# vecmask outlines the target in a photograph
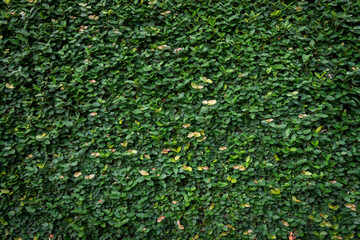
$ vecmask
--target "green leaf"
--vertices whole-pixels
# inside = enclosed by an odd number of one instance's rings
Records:
[[[266,73],[269,74],[271,73],[272,69],[272,67],[270,67],[266,69]]]
[[[220,187],[224,187],[228,185],[228,183],[224,182],[219,182],[216,184]]]
[[[117,191],[112,191],[110,197],[108,198],[112,199],[117,200],[115,199],[120,199],[121,197],[121,193]]]
[[[74,126],[72,125],[74,124],[70,121],[67,120],[63,121],[64,125],[68,127]]]
[[[26,207],[26,210],[30,213],[34,213],[36,210],[35,209],[30,207]]]
[[[5,221],[4,218],[0,218],[0,223],[4,225],[4,226],[8,225],[8,222]]]
[[[307,62],[310,58],[312,55],[312,54],[307,55],[303,54],[302,57],[303,62]]]
[[[41,88],[39,87],[35,84],[33,84],[33,88],[38,91],[41,92]]]
[[[306,159],[302,159],[300,160],[299,160],[295,163],[298,165],[300,165],[308,161]]]

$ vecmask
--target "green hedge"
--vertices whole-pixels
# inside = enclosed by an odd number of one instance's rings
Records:
[[[2,239],[256,239],[336,239],[360,239],[359,201],[360,147],[360,0],[280,1],[256,0],[173,0],[132,1],[88,0],[5,0],[0,3],[1,92],[0,119],[0,233]]]

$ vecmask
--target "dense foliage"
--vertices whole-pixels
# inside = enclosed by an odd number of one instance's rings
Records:
[[[360,167],[360,69],[360,1],[350,0],[283,1],[254,0],[173,0],[134,1],[86,0],[5,0],[0,3],[1,90],[0,121],[0,234],[3,239],[293,239],[359,239]]]

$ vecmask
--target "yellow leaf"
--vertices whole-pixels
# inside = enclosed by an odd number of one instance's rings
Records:
[[[301,200],[299,200],[294,196],[292,196],[292,200],[296,202],[301,202]]]
[[[203,81],[204,81],[211,84],[212,83],[214,82],[212,80],[205,77],[203,77]]]
[[[191,83],[191,86],[195,89],[202,89],[203,87],[203,86],[195,84],[196,83]]]
[[[281,222],[282,222],[284,226],[289,227],[289,223],[288,223],[285,221],[281,220]]]
[[[80,172],[75,172],[74,177],[76,177],[76,178],[80,176],[81,175],[83,174]]]
[[[149,173],[143,170],[142,170],[140,171],[139,171],[141,175],[145,176],[149,175]]]
[[[236,183],[237,181],[238,180],[234,178],[232,179],[231,180],[232,183]]]
[[[37,165],[40,169],[44,168],[44,167],[46,163],[42,164],[38,163]]]
[[[6,88],[10,89],[14,89],[14,85],[12,84],[7,83],[5,84]]]
[[[180,159],[180,156],[176,156],[175,158],[175,162],[176,161]]]
[[[210,210],[214,209],[215,205],[216,204],[212,203],[209,208],[209,210]]]
[[[276,189],[272,189],[270,190],[272,194],[277,195],[281,193],[279,192],[281,192],[279,188],[274,188]]]
[[[333,210],[335,210],[339,208],[339,206],[334,206],[330,204],[328,204],[328,207],[332,209]]]
[[[11,192],[7,189],[1,189],[1,192],[5,194],[9,194]]]
[[[239,165],[236,165],[232,168],[237,169],[241,171],[245,171],[246,169],[243,165],[237,166]]]
[[[317,128],[315,132],[318,133],[321,131],[322,127],[323,126],[321,126]]]
[[[186,167],[185,170],[190,171],[192,171],[192,168],[190,167]]]
[[[187,128],[190,127],[190,124],[183,124],[182,126],[183,128]]]
[[[191,138],[192,137],[196,134],[194,132],[190,132],[187,137]]]
[[[351,204],[349,203],[345,205],[346,207],[351,209],[352,211],[356,211],[356,205],[355,204]]]
[[[179,229],[184,230],[184,226],[180,224],[180,220],[178,220],[177,223]]]
[[[216,104],[217,101],[215,100],[211,100],[207,102],[208,105],[212,105]]]
[[[195,137],[200,137],[202,135],[198,132],[194,132]]]
[[[243,205],[246,207],[250,207],[250,204],[246,203]]]
[[[163,216],[160,216],[157,220],[158,224],[159,223],[164,220],[162,219],[165,219],[165,216],[161,215]]]
[[[249,162],[251,158],[250,156],[251,155],[247,156],[246,161],[247,162]]]
[[[203,169],[203,167],[199,166],[198,169],[200,171],[204,170]]]

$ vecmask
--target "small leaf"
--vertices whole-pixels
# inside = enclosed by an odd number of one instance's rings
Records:
[[[321,131],[322,127],[323,126],[321,126],[317,128],[315,132],[318,133]]]
[[[0,224],[1,222],[4,226],[8,225],[8,222],[5,221],[4,218],[0,218]]]
[[[1,189],[1,192],[5,194],[9,194],[11,192],[7,189]]]
[[[217,101],[215,100],[211,100],[206,103],[210,106],[216,104]]]
[[[14,89],[14,85],[12,84],[7,83],[5,84],[6,88],[10,89]]]
[[[339,208],[339,206],[334,206],[330,204],[328,204],[328,207],[332,209],[333,210],[335,210]]]
[[[270,190],[272,194],[277,195],[281,193],[280,189],[278,188],[274,188],[276,189],[272,189]]]
[[[266,73],[269,74],[271,73],[272,69],[272,67],[270,67],[266,69]]]
[[[190,171],[192,171],[192,168],[190,167],[186,167],[185,170]]]
[[[243,165],[237,166],[239,165],[236,165],[232,168],[237,169],[241,171],[247,170],[246,169]]]
[[[26,207],[26,210],[30,213],[34,213],[36,210],[35,209],[30,207]]]
[[[203,86],[195,84],[196,83],[191,83],[191,86],[195,89],[202,89],[203,87]]]
[[[283,220],[280,221],[282,222],[284,226],[289,227],[289,223]]]
[[[301,202],[301,200],[299,200],[294,196],[292,196],[292,200],[296,202]]]
[[[322,222],[326,225],[324,226],[331,227],[332,225],[332,224],[328,222],[324,221]]]
[[[312,55],[312,54],[307,55],[303,54],[302,57],[303,62],[307,62],[310,58]]]
[[[190,138],[194,136],[196,134],[194,132],[190,132],[187,137]]]
[[[165,216],[161,215],[163,216],[160,216],[157,220],[158,223],[162,222],[165,218]]]
[[[143,170],[142,170],[140,171],[139,171],[141,175],[145,176],[149,175],[149,173]]]
[[[35,84],[33,84],[33,88],[38,91],[41,92],[41,88]]]
[[[177,220],[177,225],[179,229],[184,230],[184,226],[182,224],[181,226],[180,220]]]
[[[209,210],[210,210],[214,209],[215,205],[216,204],[212,203],[209,208]]]
[[[74,177],[78,178],[81,174],[82,176],[82,173],[80,172],[75,172]]]

